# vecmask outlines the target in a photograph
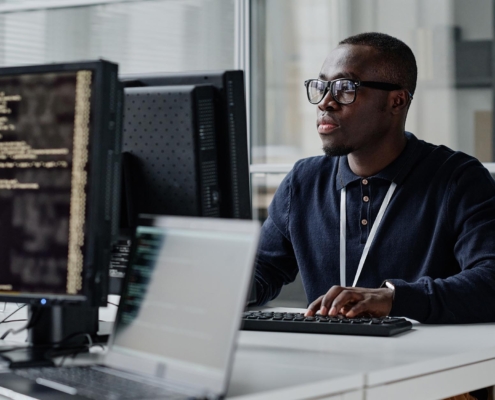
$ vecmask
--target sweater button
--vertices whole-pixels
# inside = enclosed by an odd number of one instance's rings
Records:
[[[367,203],[368,201],[369,203],[369,197],[368,196],[364,196],[363,199],[363,201]]]
[[[368,180],[367,179],[363,179],[362,182],[363,185],[367,185],[368,184]]]
[[[369,223],[368,222],[366,219],[363,219],[361,222],[362,225],[365,226]]]

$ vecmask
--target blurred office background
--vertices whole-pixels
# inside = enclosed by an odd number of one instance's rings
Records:
[[[41,0],[0,0],[0,66],[9,66],[103,58],[119,63],[121,73],[224,69],[244,69],[246,73],[250,143],[253,213],[260,221],[266,218],[267,208],[278,185],[297,159],[322,154],[315,124],[315,108],[306,101],[303,80],[316,77],[327,54],[345,37],[365,31],[381,31],[397,37],[408,44],[416,55],[419,71],[418,87],[410,110],[406,128],[422,139],[476,156],[494,172],[494,131],[492,126],[495,55],[493,51],[494,0]],[[299,281],[286,287],[275,305],[305,306],[305,298]]]

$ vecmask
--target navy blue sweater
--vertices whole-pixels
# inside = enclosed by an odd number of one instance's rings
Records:
[[[279,187],[269,208],[269,216],[263,226],[256,271],[256,284],[259,305],[264,304],[278,295],[282,286],[293,281],[300,271],[308,303],[327,292],[331,286],[340,284],[339,250],[340,190],[345,185],[347,193],[347,230],[346,275],[347,287],[352,284],[365,243],[384,197],[392,181],[398,184],[377,232],[356,287],[379,288],[385,279],[395,284],[396,292],[391,314],[404,316],[426,323],[459,323],[495,321],[495,182],[485,168],[474,158],[443,146],[436,146],[417,139],[414,135],[407,133],[408,143],[399,157],[382,171],[364,181],[349,169],[347,157],[313,157],[298,161]],[[363,226],[362,219],[370,222]]]

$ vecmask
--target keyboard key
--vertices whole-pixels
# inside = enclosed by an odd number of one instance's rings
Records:
[[[399,318],[390,318],[383,321],[384,324],[393,324],[399,321],[403,321],[405,319]]]

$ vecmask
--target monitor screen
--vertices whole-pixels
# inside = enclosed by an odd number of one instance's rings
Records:
[[[117,184],[114,167],[118,165],[118,151],[115,147],[115,139],[106,141],[100,137],[107,130],[97,125],[112,118],[110,108],[95,110],[102,99],[105,84],[103,62],[78,65],[59,65],[0,69],[0,297],[48,298],[88,300],[92,284],[99,282],[97,262],[109,251],[112,213],[104,203],[111,200],[111,186]],[[97,212],[93,207],[101,207],[103,215],[103,225],[97,228],[94,220]],[[114,91],[118,90],[115,64],[105,63],[114,67]],[[109,189],[98,192],[93,189],[94,185]],[[100,292],[106,292],[105,288],[99,287]],[[96,240],[103,239],[99,245]],[[95,178],[97,174],[104,176]]]

